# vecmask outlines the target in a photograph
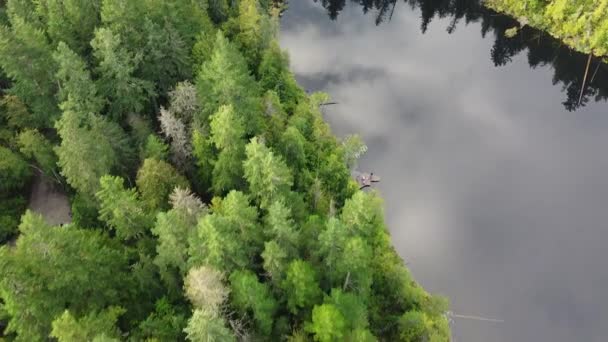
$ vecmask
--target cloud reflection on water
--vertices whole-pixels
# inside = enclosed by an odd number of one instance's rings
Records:
[[[347,5],[335,22],[327,19],[324,9],[311,1],[292,1],[283,21],[282,44],[290,53],[293,69],[306,88],[326,91],[340,104],[323,109],[336,134],[360,133],[366,140],[370,150],[359,165],[382,176],[380,189],[386,199],[387,219],[397,250],[409,264],[417,279],[432,291],[450,296],[453,312],[505,319],[504,323],[477,322],[456,319],[454,333],[457,341],[604,341],[608,333],[608,294],[608,270],[604,264],[608,257],[608,158],[605,151],[608,144],[608,108],[604,102],[593,103],[573,114],[563,109],[561,88],[551,85],[552,72],[547,66],[530,70],[525,55],[517,55],[510,64],[497,69],[489,56],[493,40],[480,38],[478,23],[462,26],[451,36],[444,31],[450,19],[435,20],[424,36],[420,32],[420,13],[405,6],[396,10],[390,22],[376,27],[373,17],[364,17],[357,6]]]

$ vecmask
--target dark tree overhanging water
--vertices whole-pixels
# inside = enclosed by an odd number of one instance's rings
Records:
[[[421,13],[421,21],[420,28],[423,33],[427,31],[434,18],[451,18],[450,24],[446,27],[447,33],[453,33],[457,28],[458,24],[481,23],[481,36],[484,37],[488,34],[494,34],[494,44],[490,52],[490,56],[495,66],[499,67],[508,64],[517,54],[526,53],[529,64],[531,68],[548,65],[554,69],[553,84],[561,86],[565,94],[563,105],[569,111],[574,111],[592,101],[608,101],[608,65],[597,60],[593,61],[592,73],[584,89],[584,93],[581,99],[581,93],[588,56],[577,52],[570,49],[549,35],[527,26],[520,30],[515,37],[509,38],[504,34],[507,29],[519,26],[517,21],[486,8],[477,0],[350,0],[361,6],[363,12],[375,16],[377,25],[390,21],[395,9],[401,6],[408,6],[413,9],[419,8]],[[323,5],[331,19],[335,21],[346,4],[347,0],[315,0]]]

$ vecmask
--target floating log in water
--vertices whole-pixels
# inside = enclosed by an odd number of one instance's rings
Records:
[[[469,315],[463,315],[451,313],[448,313],[450,317],[467,319],[481,321],[491,322],[500,323],[504,322],[504,320],[500,319],[489,318],[485,317]]]

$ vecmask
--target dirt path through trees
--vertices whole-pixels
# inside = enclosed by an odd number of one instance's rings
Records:
[[[58,225],[71,222],[70,209],[69,201],[67,195],[55,184],[41,174],[37,172],[35,176],[30,195],[28,207],[29,209],[42,215],[49,224],[54,225]]]

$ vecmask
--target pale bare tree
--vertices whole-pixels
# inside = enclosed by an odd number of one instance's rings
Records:
[[[176,187],[169,197],[173,209],[180,210],[194,217],[197,217],[206,210],[206,207],[199,198],[195,195],[188,189],[184,189]]]
[[[222,272],[218,271],[211,267],[205,266],[191,268],[185,280],[185,287],[186,295],[194,306],[198,308],[205,308],[210,309],[215,312],[220,312],[221,306],[227,298],[230,290],[223,284],[224,276]]]
[[[188,81],[184,81],[177,84],[175,88],[169,93],[171,106],[170,107],[172,113],[178,118],[184,120],[184,122],[189,123],[192,121],[192,117],[200,110],[200,106],[195,86]]]
[[[159,117],[161,129],[164,135],[171,140],[170,141],[172,154],[172,161],[182,170],[187,164],[191,156],[192,151],[189,139],[188,131],[182,121],[174,115],[171,111],[161,107]]]

